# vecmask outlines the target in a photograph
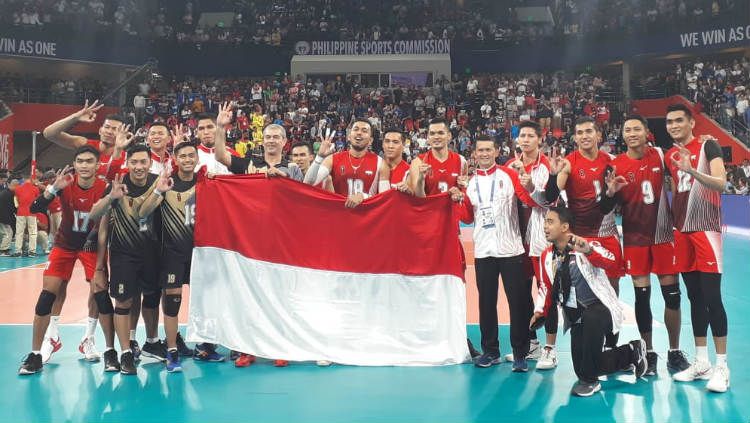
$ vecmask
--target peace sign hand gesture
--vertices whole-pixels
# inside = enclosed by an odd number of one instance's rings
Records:
[[[93,123],[96,119],[96,112],[102,108],[105,104],[99,104],[98,100],[94,101],[90,106],[88,100],[86,100],[83,108],[74,114],[78,121],[82,123]]]
[[[63,169],[59,170],[56,174],[56,178],[53,183],[52,186],[55,191],[58,192],[68,186],[73,182],[74,178],[73,174],[71,173],[72,167],[67,164]]]
[[[162,193],[169,191],[173,188],[174,182],[173,178],[171,177],[172,169],[171,160],[168,160],[165,164],[157,182],[155,189]]]

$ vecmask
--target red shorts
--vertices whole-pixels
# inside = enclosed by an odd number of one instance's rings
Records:
[[[658,275],[669,275],[676,274],[675,265],[675,251],[673,243],[661,243],[661,244],[642,246],[624,246],[624,253],[626,273],[632,276],[646,276],[652,273]]]
[[[76,260],[80,260],[84,268],[85,277],[88,282],[93,279],[96,267],[97,252],[92,252],[76,251],[64,249],[58,247],[54,247],[49,255],[47,264],[45,269],[43,275],[61,278],[63,280],[70,280],[75,264]]]
[[[622,248],[618,236],[608,236],[610,237],[596,238],[591,238],[590,242],[598,242],[601,246],[609,251],[614,255],[616,263],[614,267],[605,271],[608,278],[620,278],[625,276],[624,262],[622,252]]]
[[[723,273],[722,250],[722,236],[720,232],[713,232],[705,231],[684,233],[674,230],[675,246],[675,253],[676,261],[675,270],[680,273],[696,271],[708,273]]]

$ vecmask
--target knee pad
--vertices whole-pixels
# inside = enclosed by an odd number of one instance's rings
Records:
[[[163,311],[166,316],[172,317],[176,317],[178,315],[180,308],[182,295],[173,295],[169,294],[165,296],[163,304],[162,302]]]
[[[142,301],[142,307],[151,309],[158,308],[160,301],[161,295],[161,291],[156,291],[149,293],[144,293]]]
[[[51,314],[52,309],[54,302],[57,298],[56,294],[46,290],[42,290],[39,296],[35,309],[35,314],[39,316],[46,316]]]
[[[648,333],[652,331],[652,315],[650,305],[650,300],[651,286],[646,287],[634,287],[635,293],[635,314],[638,327],[640,333]]]
[[[107,292],[108,291],[101,291],[94,293],[93,297],[97,305],[99,313],[106,314],[113,314],[114,310],[111,299]]]
[[[115,307],[114,310],[114,314],[122,316],[127,316],[130,314],[130,310],[131,310],[128,306],[128,308]]]
[[[681,301],[681,294],[679,284],[676,283],[671,285],[662,285],[661,290],[665,305],[666,308],[672,310],[679,310]]]

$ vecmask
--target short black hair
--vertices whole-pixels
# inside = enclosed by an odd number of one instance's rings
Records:
[[[149,127],[149,132],[150,130],[150,129],[157,126],[161,126],[165,128],[167,131],[168,132],[170,131],[169,128],[166,123],[159,121],[155,122],[153,122]]]
[[[499,147],[497,140],[487,135],[479,135],[476,139],[473,144],[475,151],[477,147],[479,142],[492,142],[495,149],[498,149]]]
[[[648,129],[648,122],[643,116],[635,114],[631,114],[631,115],[626,116],[623,121],[623,123],[628,121],[631,120],[636,120],[641,122],[644,126],[644,128]]]
[[[428,127],[429,129],[429,126],[439,124],[443,124],[448,129],[450,129],[450,125],[446,119],[440,118],[434,118],[429,121]]]
[[[121,123],[123,123],[127,122],[127,119],[123,116],[119,114],[110,114],[105,116],[105,120],[112,120],[117,121]]]
[[[176,156],[179,152],[180,150],[184,148],[191,147],[195,148],[197,151],[197,147],[195,143],[191,141],[185,141],[178,143],[173,149],[173,155]]]
[[[210,114],[206,113],[200,113],[195,117],[196,121],[197,122],[201,120],[206,120],[206,119],[210,120],[215,123],[216,121],[216,117]]]
[[[575,222],[575,216],[568,207],[562,206],[556,206],[548,208],[550,212],[555,212],[558,216],[561,223],[567,223],[571,226],[573,226]]]
[[[674,103],[676,104],[670,104],[667,108],[667,113],[672,112],[680,111],[684,112],[687,117],[691,119],[693,119],[693,114],[690,108],[687,106],[683,104],[679,103]]]
[[[524,128],[532,128],[535,132],[537,136],[541,138],[542,134],[542,129],[539,123],[532,121],[528,120],[525,120],[520,123],[518,127],[519,131],[519,135],[520,134],[520,130]]]
[[[358,122],[365,123],[370,127],[370,131],[374,136],[374,129],[371,122],[367,119],[363,118],[357,118],[353,120],[349,126],[349,129],[353,128],[354,124]]]
[[[404,142],[406,138],[404,133],[401,129],[394,127],[389,127],[383,131],[383,138],[386,134],[391,133],[397,133],[399,134],[402,141],[403,142]]]
[[[97,161],[100,157],[100,151],[91,145],[86,144],[76,149],[74,155],[74,160],[80,155],[85,153],[89,153],[93,154],[96,157]]]
[[[581,125],[588,123],[594,124],[593,125],[596,131],[597,132],[601,133],[602,132],[601,128],[596,120],[588,116],[583,116],[576,119],[574,126],[574,128]]]
[[[315,155],[313,146],[309,143],[297,143],[292,146],[292,150],[296,148],[302,147],[307,148],[308,152],[311,155]]]
[[[128,159],[133,155],[140,152],[146,152],[150,160],[151,156],[150,153],[150,149],[147,145],[138,143],[140,144],[134,144],[129,147],[126,151],[127,151],[126,156]]]

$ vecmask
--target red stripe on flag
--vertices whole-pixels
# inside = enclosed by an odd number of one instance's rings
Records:
[[[246,257],[269,262],[316,269],[346,272],[383,274],[387,273],[422,276],[445,274],[463,278],[460,241],[450,198],[444,195],[421,199],[392,190],[367,200],[355,209],[345,209],[342,196],[315,189],[301,183],[283,178],[244,175],[240,176],[222,176],[198,184],[196,198],[195,247],[213,247],[235,251]]]

